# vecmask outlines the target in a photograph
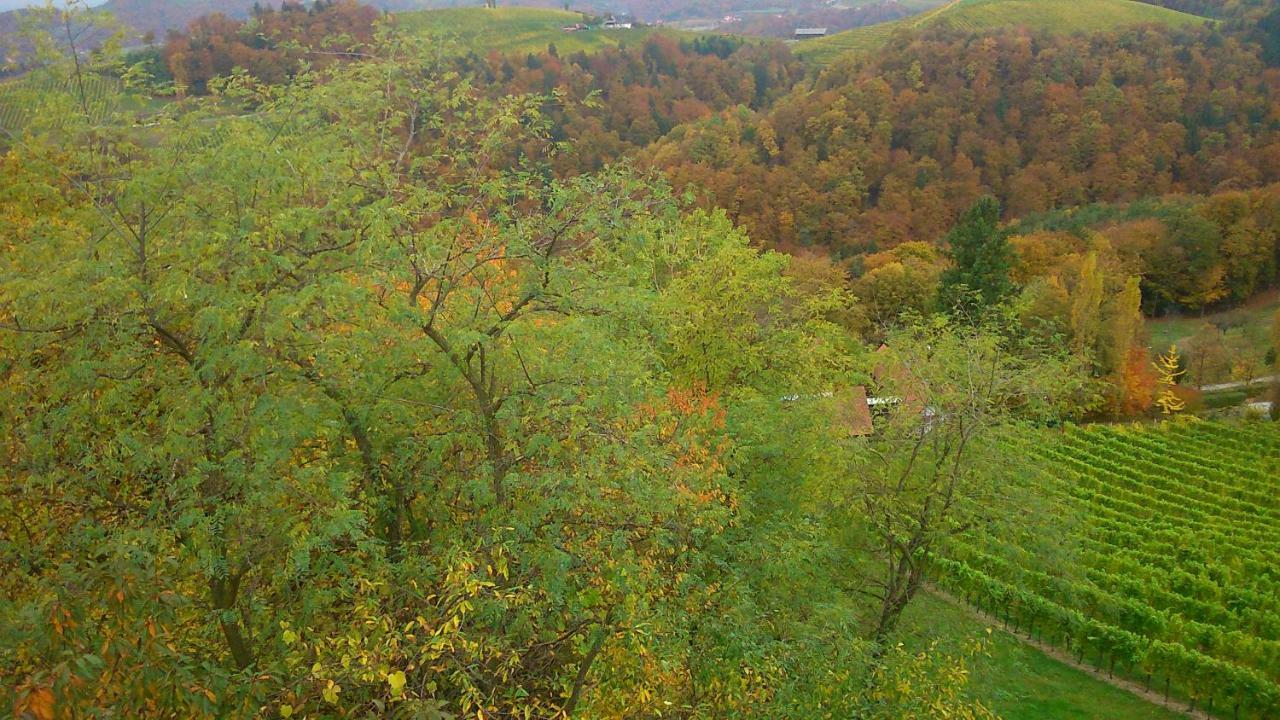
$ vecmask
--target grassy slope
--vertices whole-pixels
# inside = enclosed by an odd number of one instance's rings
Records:
[[[950,1],[951,0],[899,0],[898,4],[909,11],[918,12],[922,12],[933,9]],[[844,2],[837,2],[835,6],[840,7],[854,8],[862,6],[876,4],[883,0],[844,0]]]
[[[1257,296],[1241,307],[1200,317],[1196,315],[1170,317],[1150,320],[1147,324],[1151,347],[1156,350],[1165,351],[1171,345],[1179,345],[1190,339],[1203,323],[1211,322],[1221,328],[1228,336],[1243,335],[1264,351],[1270,342],[1269,334],[1272,321],[1276,312],[1280,312],[1280,292],[1272,291]]]
[[[1132,0],[954,0],[940,8],[901,20],[859,28],[800,44],[794,49],[797,54],[821,63],[845,51],[868,51],[880,47],[897,31],[941,25],[976,31],[997,27],[1020,26],[1061,32],[1096,31],[1137,24],[1152,23],[1183,25],[1204,22],[1203,18]]]
[[[402,13],[398,21],[413,30],[456,39],[463,47],[482,55],[494,50],[505,53],[545,51],[549,44],[554,44],[559,52],[593,51],[620,45],[637,43],[655,32],[672,32],[653,28],[637,28],[629,30],[592,30],[566,33],[560,28],[583,21],[580,13],[558,10],[521,7],[491,8],[456,8]]]
[[[970,660],[970,693],[1006,720],[1175,720],[1183,717],[1063,664],[1020,642],[998,627],[991,633],[989,654]],[[988,625],[955,606],[927,593],[921,593],[903,618],[909,644],[924,647],[935,638],[945,647],[959,647],[964,641],[984,636]]]

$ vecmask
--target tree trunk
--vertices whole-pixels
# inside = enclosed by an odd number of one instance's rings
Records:
[[[570,696],[563,708],[565,718],[571,717],[580,701],[581,693],[585,685],[588,674],[608,634],[603,626],[597,629],[592,645],[580,664],[575,679]]]
[[[403,486],[397,481],[388,479],[380,463],[377,452],[360,416],[344,404],[341,396],[336,391],[327,394],[341,405],[344,419],[359,451],[366,478],[367,484],[371,492],[386,493],[384,516],[382,520],[387,546],[388,557],[394,561],[399,559],[401,552],[405,500]]]
[[[243,569],[224,578],[210,578],[210,590],[214,608],[219,612],[219,623],[230,652],[238,669],[244,670],[254,663],[253,654],[234,611],[243,572]]]
[[[878,657],[886,645],[889,637],[896,627],[904,610],[916,594],[923,580],[921,572],[909,563],[909,559],[902,559],[898,568],[909,568],[905,572],[899,571],[886,590],[874,635],[874,639],[877,646],[875,653]]]

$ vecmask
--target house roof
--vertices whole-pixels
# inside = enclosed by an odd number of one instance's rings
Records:
[[[882,344],[874,353],[879,359],[871,372],[880,393],[889,393],[893,400],[902,404],[911,413],[923,412],[927,406],[925,399],[927,393],[920,380],[913,375],[908,368],[895,362],[888,347]]]
[[[795,35],[827,35],[827,30],[826,26],[821,28],[796,28],[794,32]]]
[[[873,434],[873,425],[867,395],[866,387],[860,385],[838,394],[835,418],[838,431],[847,432],[850,437],[861,437]]]

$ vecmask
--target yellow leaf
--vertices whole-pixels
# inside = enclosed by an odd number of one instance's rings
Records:
[[[388,674],[386,678],[391,690],[392,696],[398,696],[402,693],[407,681],[404,672],[400,671],[396,671]]]
[[[283,704],[280,709],[280,716],[286,718],[293,716],[293,710],[292,706],[288,704]]]
[[[290,645],[297,641],[298,637],[296,633],[291,630],[286,630],[282,636],[283,641],[286,646]]]
[[[340,686],[336,685],[333,681],[329,681],[327,687],[322,692],[323,699],[330,704],[336,705],[338,701],[338,695],[341,690]]]

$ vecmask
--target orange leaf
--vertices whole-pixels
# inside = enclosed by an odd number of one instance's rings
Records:
[[[45,686],[32,691],[26,698],[26,710],[37,720],[52,720],[54,716],[54,697],[50,689]]]

